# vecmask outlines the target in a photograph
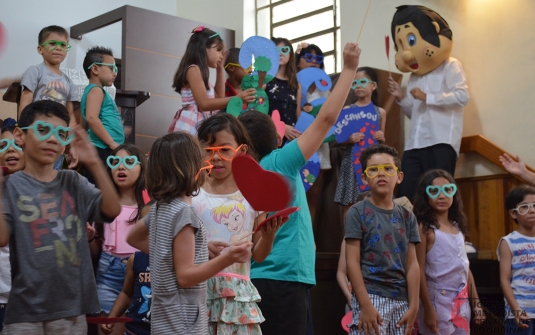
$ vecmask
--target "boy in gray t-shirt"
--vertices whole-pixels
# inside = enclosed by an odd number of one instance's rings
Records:
[[[362,152],[360,159],[364,173],[361,179],[371,187],[371,197],[352,206],[347,213],[345,228],[347,273],[353,287],[352,299],[353,319],[350,325],[350,334],[355,335],[361,331],[373,333],[404,335],[410,334],[418,311],[419,297],[418,295],[420,272],[416,257],[415,244],[420,242],[416,217],[409,211],[392,201],[395,186],[403,180],[403,174],[399,169],[400,164],[396,149],[380,144],[369,147]]]
[[[9,242],[12,271],[12,288],[6,310],[4,334],[84,334],[88,331],[84,315],[100,311],[86,235],[86,222],[100,219],[110,222],[121,210],[116,190],[94,147],[87,139],[87,133],[77,125],[74,130],[68,127],[69,117],[65,106],[53,101],[37,101],[28,105],[21,114],[18,127],[13,132],[17,144],[23,148],[26,160],[25,168],[5,179],[4,196],[0,203],[0,248]],[[59,171],[53,169],[53,164],[71,141],[73,146],[85,153],[80,159],[96,178],[98,189],[74,171],[63,170]]]

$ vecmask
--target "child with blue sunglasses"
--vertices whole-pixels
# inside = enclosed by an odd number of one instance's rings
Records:
[[[429,171],[422,176],[418,185],[414,205],[414,213],[418,219],[421,243],[416,246],[417,258],[421,269],[420,284],[420,308],[418,314],[419,334],[470,334],[471,309],[474,313],[476,325],[482,323],[485,319],[475,286],[465,248],[465,237],[468,232],[467,219],[463,211],[462,201],[453,177],[447,172],[439,169]]]
[[[112,223],[102,225],[97,223],[97,230],[102,238],[93,242],[95,247],[103,247],[96,274],[97,291],[101,310],[101,316],[109,315],[113,305],[122,290],[127,268],[128,259],[138,250],[130,246],[126,241],[126,237],[135,224],[142,216],[144,210],[148,212],[149,207],[145,207],[142,193],[145,188],[145,173],[147,160],[141,149],[131,144],[122,144],[112,151],[106,162],[110,170],[111,178],[119,195],[119,200],[121,207],[121,212]],[[124,334],[125,324],[117,324],[113,329],[113,334]]]

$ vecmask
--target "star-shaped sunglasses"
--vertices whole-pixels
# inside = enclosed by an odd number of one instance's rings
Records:
[[[69,127],[59,126],[54,127],[51,123],[38,120],[30,126],[20,128],[23,130],[32,129],[35,135],[39,141],[44,141],[48,139],[54,134],[56,138],[61,145],[65,146],[71,143],[75,136],[73,129]]]

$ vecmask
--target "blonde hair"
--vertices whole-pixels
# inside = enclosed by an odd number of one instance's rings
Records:
[[[246,209],[242,202],[235,200],[228,200],[220,206],[212,209],[211,214],[213,218],[216,223],[220,224],[223,219],[229,219],[230,213],[234,210],[238,211],[242,216],[245,216]]]

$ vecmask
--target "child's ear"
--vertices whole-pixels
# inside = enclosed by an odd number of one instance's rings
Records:
[[[243,144],[239,151],[240,153],[245,154],[248,152],[248,148],[249,149],[247,144]]]
[[[404,177],[404,173],[401,171],[399,171],[398,174],[398,178],[396,182],[398,184],[399,184],[403,181]]]
[[[368,182],[367,177],[364,173],[362,174],[361,175],[361,179],[364,184],[368,186],[369,185]]]
[[[24,144],[24,140],[25,134],[19,127],[16,127],[13,131],[13,136],[17,145],[22,148],[23,148]]]
[[[517,215],[516,211],[512,210],[509,210],[509,214],[513,220],[516,220],[517,219]]]

